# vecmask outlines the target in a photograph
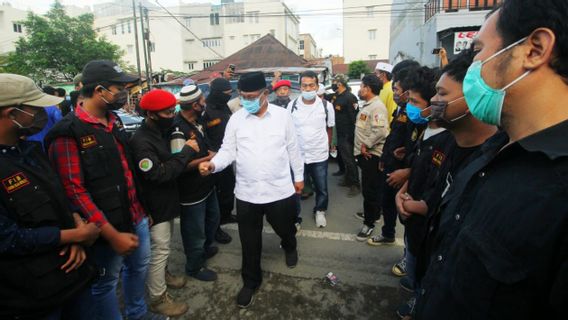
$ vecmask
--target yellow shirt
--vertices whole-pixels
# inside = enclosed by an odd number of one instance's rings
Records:
[[[382,89],[379,95],[380,100],[381,100],[387,109],[389,126],[392,121],[393,119],[393,114],[396,109],[397,109],[397,105],[394,100],[393,95],[392,85],[392,81],[388,81],[388,82],[384,84]]]

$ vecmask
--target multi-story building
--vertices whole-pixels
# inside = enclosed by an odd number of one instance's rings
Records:
[[[161,69],[188,72],[205,69],[262,37],[270,33],[292,51],[298,54],[299,40],[299,18],[280,0],[246,0],[242,2],[231,0],[223,0],[218,6],[209,3],[187,4],[167,8],[169,14],[164,8],[142,4],[148,9],[150,50],[153,71]],[[95,23],[101,35],[105,35],[108,40],[120,46],[125,52],[125,61],[131,65],[136,65],[134,25],[130,1],[118,0],[120,2],[130,2],[115,11],[104,11],[104,15],[98,15],[104,7],[104,3],[94,10],[96,17]]]
[[[307,33],[299,34],[299,55],[307,60],[311,60],[316,59],[321,57],[320,49],[318,48],[316,43],[311,34]]]
[[[9,3],[2,3],[0,6],[0,55],[4,55],[15,50],[15,44],[20,37],[26,35],[26,30],[20,21],[25,20],[27,15],[26,11],[13,8]]]
[[[450,59],[464,49],[468,48],[481,26],[488,12],[501,2],[501,0],[429,0],[420,2],[403,0],[393,0],[390,48],[390,61],[396,62],[406,59],[414,59],[424,64],[433,66],[439,64],[439,57],[432,53],[434,49],[442,47],[446,49]]]
[[[355,0],[343,0],[343,54],[347,63],[357,60],[367,60],[388,59],[389,55],[390,28],[391,22],[391,7],[392,0],[369,0],[365,1]]]

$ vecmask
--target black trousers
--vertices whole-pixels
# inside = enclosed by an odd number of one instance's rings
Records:
[[[228,218],[231,214],[234,207],[235,198],[234,195],[235,181],[235,177],[232,166],[228,166],[228,167],[217,174],[216,179],[216,188],[217,196],[219,204],[220,214],[221,221]]]
[[[341,158],[344,164],[345,168],[345,180],[349,186],[356,185],[354,186],[359,186],[359,171],[355,160],[354,153],[354,136],[338,136],[338,143],[337,148],[341,155]]]
[[[374,228],[374,223],[380,216],[381,211],[382,195],[383,174],[379,169],[379,163],[380,159],[378,156],[372,155],[370,159],[366,159],[360,154],[357,158],[358,164],[361,169],[362,190],[364,215],[364,224],[371,228]]]
[[[237,199],[236,205],[237,209],[237,217],[239,233],[242,249],[242,275],[244,286],[253,289],[258,288],[262,282],[261,258],[262,248],[262,240],[263,216],[266,215],[266,219],[272,227],[277,235],[281,238],[281,246],[287,253],[296,250],[297,243],[295,235],[296,229],[294,224],[296,220],[296,197],[294,195],[288,198],[270,203],[264,204],[254,204]]]
[[[392,188],[386,181],[386,176],[384,174],[382,184],[383,184],[382,191],[382,212],[383,216],[384,224],[382,228],[382,236],[388,238],[395,238],[395,232],[396,222],[398,214],[397,213],[395,200],[396,194],[399,189]]]

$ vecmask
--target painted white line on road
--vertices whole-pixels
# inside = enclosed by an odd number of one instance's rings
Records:
[[[356,235],[354,234],[340,233],[323,231],[313,230],[308,230],[302,229],[297,234],[297,236],[309,238],[320,239],[324,239],[344,241],[351,241],[356,242]],[[228,225],[223,225],[223,229],[238,231],[238,224],[226,224]],[[275,234],[274,230],[270,226],[266,226],[263,228],[263,232],[269,234]],[[405,246],[402,240],[397,238],[394,245],[399,246]]]

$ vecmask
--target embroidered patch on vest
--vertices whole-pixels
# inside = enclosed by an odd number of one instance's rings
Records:
[[[94,135],[90,135],[86,136],[80,137],[80,141],[81,147],[82,149],[86,149],[97,145],[98,143]]]
[[[140,160],[138,166],[139,164],[139,169],[143,172],[147,172],[151,170],[153,166],[153,161],[147,158],[143,158],[145,159]]]
[[[7,193],[11,193],[24,187],[30,184],[30,182],[27,178],[23,173],[24,172],[20,172],[2,180],[2,184]]]
[[[432,163],[438,167],[440,167],[444,161],[446,157],[446,155],[440,151],[436,150],[435,150],[432,155]]]
[[[368,116],[366,115],[368,114],[361,113],[360,118],[358,118],[362,121],[366,121]]]
[[[210,128],[218,125],[221,124],[221,119],[219,118],[217,118],[210,121],[207,123],[207,127]]]
[[[406,115],[404,114],[402,114],[398,116],[396,120],[399,122],[403,123],[407,123],[408,119]]]

